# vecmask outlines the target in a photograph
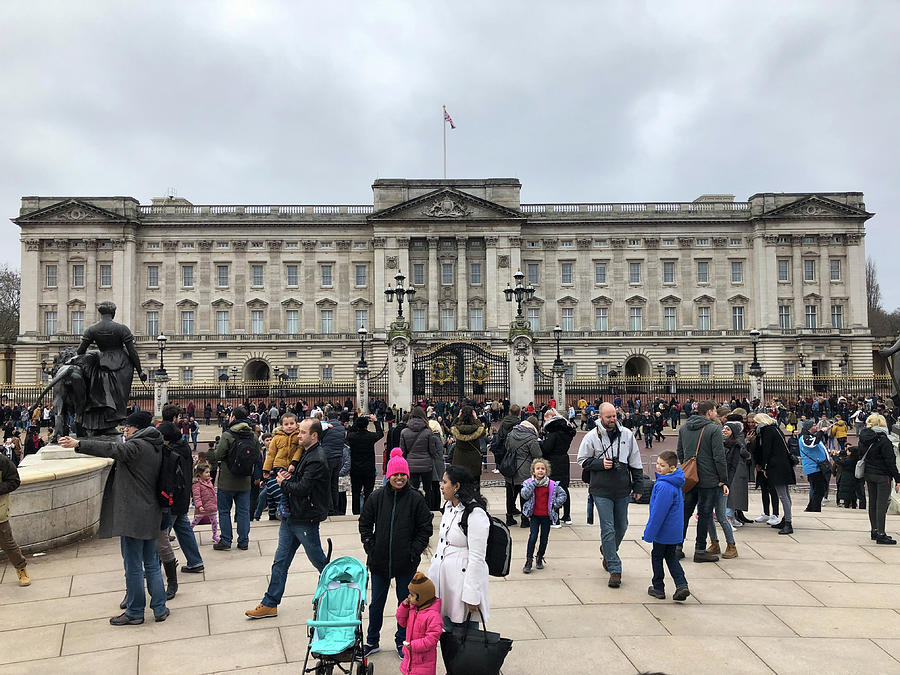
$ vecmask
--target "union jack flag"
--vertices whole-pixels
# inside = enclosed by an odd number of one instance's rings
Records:
[[[447,112],[445,108],[444,109],[444,120],[445,122],[449,122],[451,129],[455,129],[455,126],[451,117]]]

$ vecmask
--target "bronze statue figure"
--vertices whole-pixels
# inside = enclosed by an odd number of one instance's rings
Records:
[[[900,369],[894,367],[894,354],[900,351],[900,338],[898,338],[892,346],[886,349],[879,351],[879,355],[884,358],[893,382],[894,396],[900,395]]]

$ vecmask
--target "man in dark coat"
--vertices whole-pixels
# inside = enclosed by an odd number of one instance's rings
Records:
[[[680,464],[696,456],[697,473],[699,481],[695,487],[684,495],[684,533],[686,538],[688,524],[696,507],[699,515],[694,556],[694,562],[718,562],[718,555],[706,553],[706,540],[713,508],[720,493],[729,494],[727,465],[721,428],[717,422],[718,416],[715,402],[706,400],[700,403],[696,410],[679,430],[678,442],[676,450]],[[679,549],[679,557],[683,557],[683,553]]]
[[[410,583],[433,531],[432,516],[424,497],[409,485],[410,467],[400,452],[393,449],[387,468],[388,483],[365,502],[358,523],[360,537],[367,555],[367,565],[370,571],[372,587],[372,598],[368,613],[369,621],[365,651],[367,656],[378,651],[384,610],[392,578],[395,583],[398,604],[407,597]],[[395,634],[395,647],[400,655],[407,631],[398,624]]]
[[[363,501],[369,498],[373,491],[376,473],[374,445],[384,436],[383,426],[373,413],[368,416],[360,415],[348,432],[346,442],[350,449],[351,467],[350,471],[351,483],[351,513],[357,516],[360,512],[360,491],[363,495]],[[374,432],[368,430],[368,424],[373,421],[376,427]]]
[[[126,582],[126,607],[124,613],[109,620],[115,626],[143,624],[146,600],[144,589],[145,576],[155,620],[164,621],[169,615],[157,548],[162,513],[156,495],[156,485],[162,458],[163,439],[159,431],[151,425],[152,417],[148,412],[141,411],[128,415],[123,430],[125,442],[115,442],[88,438],[76,440],[67,436],[59,439],[60,446],[98,457],[112,458],[114,462],[105,485],[101,508],[99,534],[101,538],[120,537]]]
[[[328,540],[329,553],[324,552],[320,542],[319,524],[327,518],[331,502],[330,473],[325,452],[319,442],[324,432],[318,419],[310,418],[303,420],[298,427],[299,442],[304,448],[298,465],[293,474],[281,468],[276,479],[282,491],[288,498],[290,506],[290,515],[281,521],[277,548],[271,570],[269,586],[260,604],[244,613],[250,619],[277,617],[277,607],[283,597],[288,571],[298,549],[302,546],[311,564],[321,573],[330,558],[331,541]]]
[[[570,423],[553,408],[545,413],[543,431],[545,435],[541,448],[544,459],[548,460],[551,466],[550,479],[560,484],[568,495],[570,476],[570,463],[569,450],[576,433],[574,426]],[[571,500],[567,499],[564,504],[560,523],[571,524],[570,505]]]

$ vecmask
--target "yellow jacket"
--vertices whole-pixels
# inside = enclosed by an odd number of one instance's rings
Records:
[[[302,450],[299,440],[298,429],[288,435],[279,427],[275,432],[269,444],[262,470],[271,472],[275,468],[287,468],[292,461],[299,461]]]
[[[846,422],[841,420],[834,423],[831,430],[833,437],[837,439],[840,438],[846,438],[848,428]]]

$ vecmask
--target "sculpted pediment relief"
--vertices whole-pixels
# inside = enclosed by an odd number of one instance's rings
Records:
[[[141,304],[141,307],[146,309],[153,310],[159,310],[164,306],[163,303],[153,299],[149,299]]]
[[[767,212],[761,216],[766,218],[775,217],[808,218],[813,219],[835,217],[869,217],[873,215],[861,209],[845,205],[825,197],[813,194]]]
[[[749,298],[741,294],[737,294],[729,298],[728,297],[728,302],[734,304],[745,304],[749,302]]]
[[[451,188],[443,188],[382,210],[371,215],[368,220],[428,220],[441,221],[499,219],[523,219],[523,215],[519,212],[497,204]]]
[[[817,302],[821,301],[821,295],[813,292],[808,294],[804,296],[804,301],[809,302]]]
[[[647,299],[641,295],[635,294],[626,299],[626,304],[631,305],[642,305],[647,303]]]
[[[302,307],[303,302],[292,297],[289,297],[281,302],[282,306],[288,309],[296,309]]]
[[[187,307],[190,308],[194,308],[198,306],[198,303],[190,299],[183,299],[176,303],[176,307],[183,308]]]
[[[324,308],[332,308],[337,306],[337,302],[335,300],[328,298],[324,298],[319,300],[315,303],[317,307]]]
[[[674,304],[681,303],[681,298],[672,294],[669,294],[660,299],[660,303],[665,304]]]
[[[372,302],[367,299],[362,297],[359,297],[350,302],[350,305],[354,307],[368,307],[372,305]]]
[[[126,217],[77,199],[68,199],[45,208],[33,212],[13,220],[18,224],[34,222],[118,222],[128,221]]]
[[[557,302],[559,304],[578,304],[578,299],[570,295],[566,295],[558,299]]]
[[[268,307],[268,302],[262,299],[258,298],[254,298],[247,302],[247,306],[252,309],[262,309]]]
[[[76,298],[72,298],[67,304],[67,306],[72,307],[83,307],[85,306],[85,302],[83,300]]]
[[[693,299],[693,302],[699,304],[711,304],[715,303],[715,298],[712,297],[706,294],[703,294]]]
[[[220,298],[211,303],[212,307],[219,309],[229,308],[233,307],[233,303],[223,298]]]
[[[592,299],[592,304],[597,305],[613,305],[613,299],[605,295],[600,295]]]

